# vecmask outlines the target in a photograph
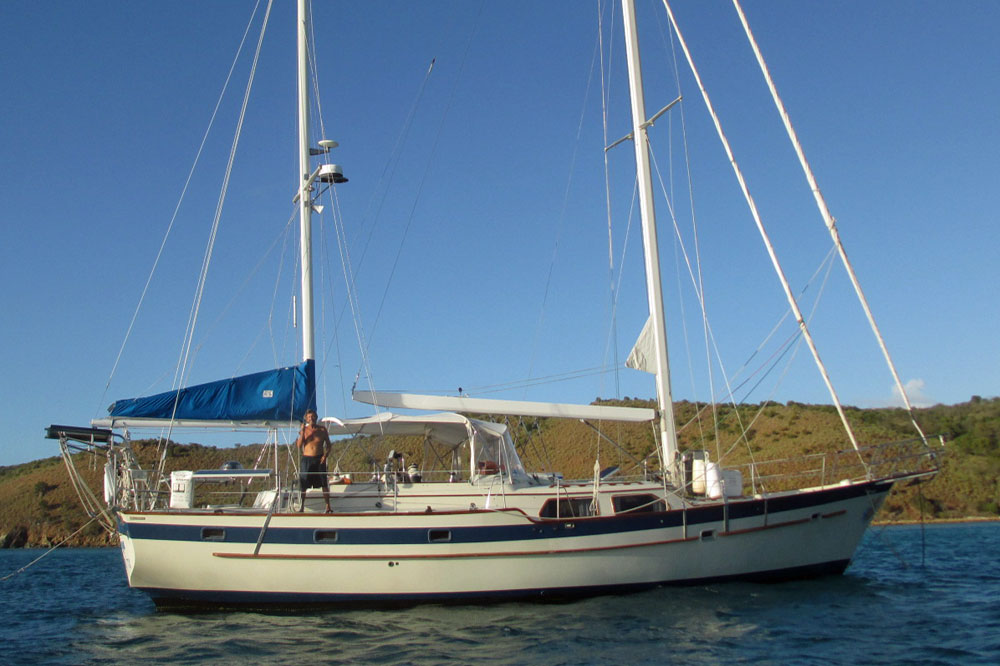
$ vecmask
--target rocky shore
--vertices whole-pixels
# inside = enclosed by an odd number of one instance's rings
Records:
[[[30,527],[20,525],[9,528],[0,533],[0,549],[25,548],[48,548],[58,545],[69,547],[105,547],[117,545],[118,541],[117,535],[111,534],[98,527],[94,526],[83,533],[70,537],[72,532],[59,529],[44,524]]]

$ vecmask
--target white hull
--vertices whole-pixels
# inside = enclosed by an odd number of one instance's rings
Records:
[[[662,512],[561,519],[539,519],[516,509],[425,513],[277,514],[272,517],[257,556],[253,554],[266,514],[187,512],[120,514],[121,543],[130,585],[148,592],[158,603],[211,604],[215,605],[364,602],[395,603],[436,600],[582,595],[711,580],[792,578],[843,572],[871,518],[891,488],[892,480],[705,503]]]

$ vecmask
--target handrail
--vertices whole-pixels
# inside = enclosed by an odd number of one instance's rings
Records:
[[[757,461],[735,465],[726,465],[727,469],[745,470],[751,481],[753,492],[765,492],[769,490],[801,488],[802,484],[791,486],[792,481],[813,477],[816,481],[816,485],[823,486],[843,480],[863,480],[895,478],[937,472],[940,466],[940,454],[944,448],[943,439],[938,438],[941,447],[934,447],[919,437],[903,440],[831,452],[807,454],[801,456]]]

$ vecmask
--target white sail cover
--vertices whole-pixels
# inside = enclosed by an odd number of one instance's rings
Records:
[[[652,320],[650,316],[646,321],[626,361],[626,366],[635,369],[654,374],[656,374],[654,345],[652,325]]]

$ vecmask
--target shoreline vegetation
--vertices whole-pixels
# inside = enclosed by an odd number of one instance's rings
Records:
[[[893,521],[874,520],[870,525],[879,527],[886,526],[917,526],[922,524],[931,525],[965,524],[976,523],[1000,522],[1000,517],[980,516],[970,516],[961,518],[928,518],[922,521],[918,519],[897,520]]]
[[[940,405],[916,410],[917,421],[929,438],[943,436],[945,442],[939,474],[929,482],[895,487],[872,523],[876,525],[930,524],[1000,520],[1000,398],[972,397],[971,401],[949,406]],[[681,449],[708,449],[713,461],[722,458],[722,465],[739,465],[747,455],[778,459],[845,449],[845,439],[833,406],[770,402],[716,407],[718,426],[703,422],[706,413],[705,404],[684,401],[674,404]],[[47,547],[64,542],[66,546],[113,546],[117,541],[86,516],[68,478],[61,457],[54,456],[18,465],[0,467],[0,548]],[[591,475],[596,457],[603,467],[618,465],[627,473],[634,459],[646,458],[655,447],[649,424],[615,424],[606,426],[605,432],[622,447],[620,451],[605,443],[584,425],[574,421],[543,419],[510,424],[527,468],[545,473],[561,472],[567,480]],[[214,469],[231,460],[252,468],[261,448],[259,444],[236,445],[228,448],[169,442],[167,472],[180,469]],[[915,435],[907,412],[898,408],[846,409],[858,440],[870,444],[908,439]],[[103,473],[103,457],[76,453],[76,465],[93,487],[100,490]],[[344,471],[372,469],[363,447],[339,444],[343,457],[338,461]],[[390,438],[383,446],[407,453],[407,461],[420,464],[421,447],[417,441]],[[138,458],[146,466],[158,458],[156,441],[132,442]],[[651,407],[652,401],[626,398],[619,400],[599,400],[595,403]],[[721,446],[704,439],[717,431]],[[54,453],[58,451],[55,442],[46,441]],[[552,469],[547,461],[561,461]]]

